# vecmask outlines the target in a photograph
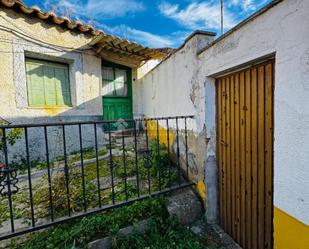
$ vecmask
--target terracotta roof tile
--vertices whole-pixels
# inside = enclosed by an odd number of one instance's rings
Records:
[[[43,12],[40,8],[35,6],[31,7],[27,7],[21,0],[0,0],[0,5],[19,11],[27,15],[31,15],[44,21],[50,21],[56,25],[60,25],[70,30],[85,33],[91,34],[94,38],[91,44],[95,47],[98,52],[102,51],[102,49],[106,49],[114,52],[123,54],[134,57],[134,59],[142,61],[143,60],[147,60],[155,58],[163,58],[169,54],[170,50],[152,49],[153,48],[144,47],[134,42],[130,42],[126,39],[124,39],[104,33],[104,32],[93,27],[85,24],[79,21],[74,21],[67,17],[62,17],[52,12]]]

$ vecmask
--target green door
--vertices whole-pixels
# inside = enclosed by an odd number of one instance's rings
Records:
[[[103,120],[114,120],[119,121],[133,118],[132,109],[132,73],[130,68],[112,63],[108,62],[103,62],[102,76],[103,82],[102,90],[103,106]],[[117,129],[119,125],[124,125],[127,129],[132,125],[124,123],[118,122],[112,125],[112,129]]]

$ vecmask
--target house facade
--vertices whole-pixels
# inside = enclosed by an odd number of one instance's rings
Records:
[[[166,54],[158,50],[150,49],[104,33],[84,24],[60,17],[52,13],[46,13],[35,7],[28,8],[20,1],[10,1],[2,0],[1,5],[0,18],[1,52],[0,56],[2,62],[0,67],[1,83],[1,100],[0,115],[6,122],[14,124],[54,122],[61,122],[132,119],[133,115],[132,90],[138,67],[144,61],[162,59]],[[30,130],[30,143],[34,153],[37,157],[44,156],[43,147],[43,134],[36,134]],[[93,138],[93,128],[84,126],[85,137],[91,137],[84,147],[92,146]],[[55,128],[51,137],[51,146],[60,142],[61,131]],[[77,138],[74,130],[70,136],[69,147],[70,152],[76,150]],[[23,147],[24,141],[18,141],[14,149],[21,157],[26,153],[19,148]],[[62,151],[61,146],[54,146],[55,156]]]
[[[274,1],[214,41],[211,33],[203,32],[195,32],[177,51],[162,62],[139,81],[139,96],[141,112],[149,116],[155,115],[188,114],[195,116],[189,148],[198,164],[191,164],[191,172],[199,172],[193,176],[201,189],[206,189],[206,214],[209,222],[217,222],[244,248],[268,248],[287,249],[308,247],[309,221],[308,211],[309,197],[308,187],[309,171],[307,166],[309,161],[308,146],[309,137],[308,126],[308,85],[309,81],[308,68],[308,55],[309,1]]]
[[[7,92],[2,92],[1,101],[10,107],[2,107],[1,114],[4,119],[19,118],[21,122],[27,122],[27,117],[40,118],[52,116],[62,116],[63,121],[66,116],[102,118],[103,113],[102,96],[109,97],[132,97],[132,83],[136,77],[136,70],[142,61],[157,58],[163,58],[165,54],[157,50],[149,49],[122,39],[106,35],[83,24],[59,17],[52,13],[44,13],[35,7],[27,8],[19,1],[2,1],[1,3],[1,38],[2,62],[1,74],[3,78],[2,83]],[[35,91],[43,91],[32,82],[38,80],[51,70],[55,71],[53,77],[58,80],[63,88],[62,92],[57,88],[52,94],[50,89],[45,90],[50,96],[42,96]],[[114,84],[114,89],[109,89],[112,85],[107,83],[115,80],[118,76],[119,82]],[[42,68],[42,72],[30,72],[37,67]],[[130,112],[132,118],[133,111],[131,107]],[[123,82],[128,85],[123,87]],[[117,64],[121,64],[118,69]]]
[[[105,34],[83,24],[59,17],[51,13],[44,13],[36,8],[27,8],[19,1],[1,0],[0,23],[0,75],[1,79],[0,106],[0,117],[11,123],[36,123],[64,121],[81,121],[129,119],[139,117],[160,117],[193,115],[194,119],[187,122],[165,124],[153,124],[153,128],[179,130],[178,139],[183,146],[188,141],[189,153],[180,150],[180,158],[188,157],[189,178],[195,182],[199,193],[205,202],[207,218],[210,223],[218,223],[244,248],[304,249],[308,247],[309,201],[308,190],[309,168],[308,96],[309,24],[309,2],[304,0],[275,0],[225,34],[215,40],[215,33],[200,31],[193,33],[180,48],[170,54],[160,50],[151,49]],[[31,142],[38,152],[42,141],[38,133]],[[77,143],[72,130],[70,145],[73,152]],[[55,129],[51,134],[56,144],[62,143],[57,140],[59,131]],[[93,131],[89,128],[87,136],[91,147]],[[161,131],[160,142],[168,140]],[[181,166],[186,168],[186,162],[182,159]],[[103,129],[100,135],[104,144]],[[188,129],[188,135],[182,132]],[[171,146],[175,153],[177,148]]]

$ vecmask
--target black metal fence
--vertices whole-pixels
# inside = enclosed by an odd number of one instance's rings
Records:
[[[161,194],[192,185],[187,179],[189,167],[188,158],[188,121],[193,119],[193,115],[172,117],[131,120],[51,123],[0,126],[0,148],[3,161],[0,166],[0,240],[6,239],[99,212],[129,204],[156,195]],[[13,155],[17,151],[24,151],[24,155],[17,163]],[[56,145],[61,147],[61,155],[53,153],[51,147]],[[60,132],[61,141],[55,140],[54,130],[56,126]],[[31,160],[36,155],[43,151],[44,157],[37,160]],[[79,149],[74,151],[68,149],[69,142]],[[93,142],[92,146],[85,148],[85,140]],[[31,147],[39,144],[36,151]],[[85,133],[84,129],[92,132]]]

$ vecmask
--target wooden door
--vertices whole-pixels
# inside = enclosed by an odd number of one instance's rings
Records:
[[[102,72],[102,78],[103,86],[102,84],[103,108],[103,120],[120,120],[131,119],[133,118],[132,109],[132,73],[130,68],[115,64],[114,63],[104,62]],[[111,129],[117,129],[118,122],[112,125]],[[133,124],[129,123],[127,129]]]
[[[274,61],[269,61],[244,70],[221,77],[216,80],[217,104],[217,156],[220,217],[220,225],[230,235],[245,249],[252,249],[273,248],[273,103],[274,81]]]

